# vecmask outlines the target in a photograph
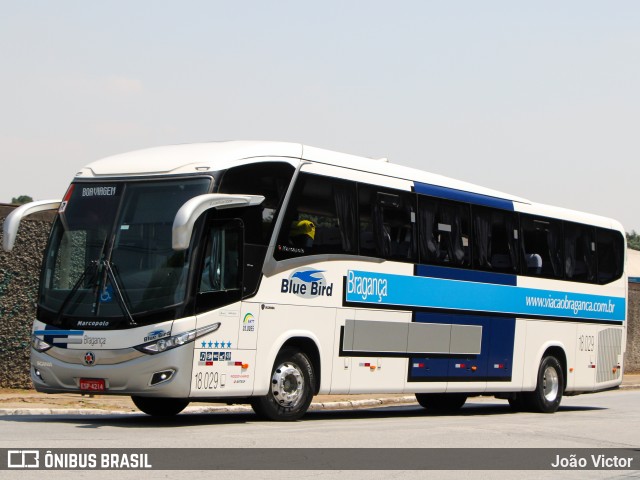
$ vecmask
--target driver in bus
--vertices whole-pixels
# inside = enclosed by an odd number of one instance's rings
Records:
[[[293,222],[289,233],[289,238],[292,245],[297,247],[310,248],[313,244],[316,228],[314,223],[309,220],[299,220]]]

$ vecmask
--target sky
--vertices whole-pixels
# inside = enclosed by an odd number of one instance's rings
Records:
[[[290,141],[390,161],[482,185],[535,201],[612,217],[622,222],[627,231],[640,231],[640,1],[429,1],[325,0],[321,2],[281,1],[66,1],[0,0],[0,203],[23,194],[38,199],[61,198],[75,173],[85,164],[110,155],[157,145],[222,140],[267,140]]]

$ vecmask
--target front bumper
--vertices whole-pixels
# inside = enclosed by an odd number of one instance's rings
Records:
[[[65,349],[54,347],[44,352],[31,349],[31,377],[36,391],[47,393],[89,393],[142,396],[154,396],[172,398],[189,398],[194,349],[194,344],[190,343],[155,355],[147,355],[133,349],[111,350],[92,350],[96,360],[93,365],[86,365],[83,360],[88,351]],[[89,392],[80,389],[80,379],[104,379],[106,387],[105,391]],[[152,384],[154,374],[168,371],[175,371],[168,380]]]

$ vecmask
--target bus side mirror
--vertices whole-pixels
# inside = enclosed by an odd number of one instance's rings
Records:
[[[206,194],[197,196],[184,203],[177,213],[174,220],[172,231],[172,248],[177,251],[186,250],[189,245],[194,225],[198,218],[206,211],[212,209],[224,209],[259,205],[265,200],[265,196],[255,195],[210,194]]]
[[[59,208],[62,202],[61,200],[45,200],[27,203],[21,206],[12,211],[5,219],[3,226],[3,248],[6,252],[10,252],[13,249],[21,220],[25,217],[32,214],[43,211],[60,209]]]

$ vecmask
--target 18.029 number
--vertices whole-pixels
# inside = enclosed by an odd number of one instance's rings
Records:
[[[580,335],[578,338],[578,343],[579,351],[586,351],[590,352],[595,350],[595,337],[591,335]]]
[[[219,385],[219,376],[218,372],[206,372],[203,374],[202,372],[198,372],[198,373],[194,375],[194,382],[197,390],[210,390],[217,389]]]

